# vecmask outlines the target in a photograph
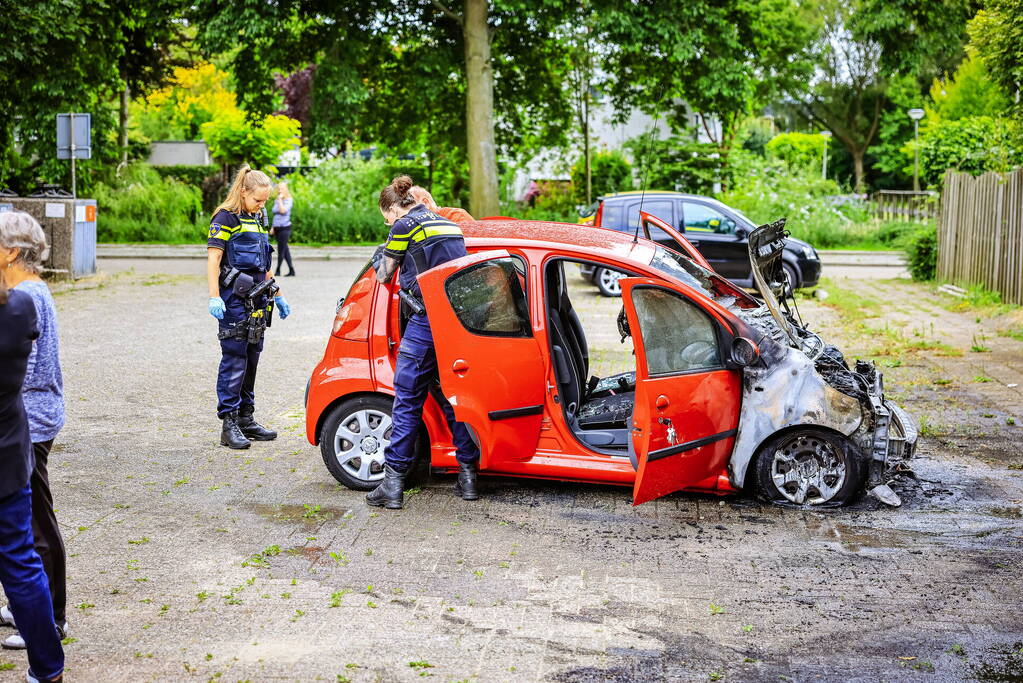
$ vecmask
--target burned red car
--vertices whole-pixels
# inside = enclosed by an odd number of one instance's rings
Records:
[[[850,369],[840,351],[803,326],[777,295],[781,292],[779,259],[784,246],[784,221],[760,227],[750,235],[751,262],[762,302],[715,273],[677,231],[677,251],[637,235],[565,224],[499,219],[462,224],[469,255],[422,274],[419,281],[437,344],[439,387],[481,446],[481,474],[632,485],[634,505],[683,489],[724,495],[746,490],[766,500],[803,506],[846,504],[866,489],[888,504],[900,503],[888,481],[913,456],[917,435],[912,419],[884,396],[881,372],[861,360]],[[390,433],[394,365],[404,316],[395,281],[380,285],[367,264],[339,306],[324,356],[311,375],[306,401],[307,439],[320,447],[326,467],[339,482],[353,489],[369,490],[383,477],[383,455]],[[574,299],[565,268],[572,265],[607,267],[624,272],[623,295],[619,310],[580,320],[580,299]],[[435,472],[457,471],[450,434],[435,401],[428,399],[418,452]],[[591,340],[598,337],[627,345],[618,357],[629,365],[611,375],[594,372],[604,355]],[[644,213],[643,230],[673,228]]]

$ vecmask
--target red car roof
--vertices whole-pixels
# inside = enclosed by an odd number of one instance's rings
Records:
[[[632,235],[612,230],[585,225],[553,222],[514,220],[483,220],[459,224],[469,247],[489,247],[499,248],[512,245],[523,247],[548,248],[557,247],[615,258],[637,261],[649,265],[655,245],[641,237],[636,243]]]

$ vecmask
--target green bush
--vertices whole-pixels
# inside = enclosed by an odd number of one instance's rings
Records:
[[[289,176],[289,183],[294,199],[293,217],[294,229],[292,241],[298,243],[380,243],[387,237],[388,229],[378,209],[378,193],[392,178],[393,167],[383,160],[375,159],[368,161],[339,157],[326,162],[307,174]]]
[[[912,279],[920,281],[933,280],[936,272],[937,252],[936,225],[930,224],[919,227],[915,232],[910,234],[905,244],[905,251],[908,265]]]
[[[591,171],[590,175],[592,196],[594,200],[600,195],[632,189],[632,180],[631,167],[627,160],[619,152],[598,152],[591,155]],[[572,166],[571,173],[572,183],[575,189],[575,200],[580,203],[586,203],[586,188],[585,159],[581,158]]]
[[[864,201],[840,195],[840,188],[833,180],[824,180],[810,173],[793,172],[785,163],[778,161],[762,161],[750,154],[740,154],[736,151],[732,155],[729,171],[734,179],[730,190],[720,194],[719,199],[726,204],[741,211],[758,225],[786,217],[788,229],[793,237],[805,240],[818,248],[845,247],[875,240],[876,226],[869,223],[869,211]]]
[[[151,166],[138,163],[127,166],[122,174],[110,184],[100,182],[94,187],[98,206],[97,239],[101,242],[197,243],[204,240],[208,216],[202,215],[201,188],[180,182],[171,177],[163,178]]]
[[[574,223],[578,221],[579,216],[574,198],[574,188],[572,184],[566,181],[539,181],[541,193],[536,200],[535,205],[531,207],[518,201],[506,202],[501,202],[501,211],[502,215],[528,220],[563,222]]]
[[[778,134],[766,144],[765,149],[769,158],[781,160],[795,170],[808,170],[820,168],[822,161],[825,143],[825,138],[819,134],[811,134],[796,132]]]
[[[1003,119],[986,116],[977,116],[953,120],[937,120],[928,124],[921,132],[919,143],[920,177],[922,181],[932,186],[939,184],[946,170],[952,169],[977,175],[989,171],[1007,171],[1023,163],[1023,150],[1019,145],[1019,124]],[[908,168],[912,168],[913,142],[903,148],[910,163]]]
[[[694,142],[682,137],[673,137],[663,140],[654,138],[648,133],[629,140],[626,144],[637,161],[638,182],[651,190],[672,190],[697,194],[712,194],[715,183],[722,180],[722,163],[718,148],[712,144]]]

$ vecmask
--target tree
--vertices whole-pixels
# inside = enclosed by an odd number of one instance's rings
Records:
[[[118,72],[121,82],[119,116],[119,143],[122,165],[128,162],[128,145],[129,104],[132,94],[141,95],[165,83],[172,67],[189,65],[193,61],[186,45],[191,41],[179,16],[187,5],[184,0],[152,0],[146,3],[127,2],[122,0],[114,3],[123,18],[123,28],[120,35],[124,48],[117,61]]]
[[[113,151],[107,143],[107,133],[113,130],[113,118],[106,104],[118,79],[117,62],[125,47],[117,38],[123,29],[123,16],[117,8],[107,4],[74,0],[41,0],[30,3],[5,2],[0,13],[0,35],[5,36],[5,46],[0,55],[0,180],[20,175],[24,182],[40,174],[50,181],[68,179],[69,163],[55,160],[55,114],[69,111],[90,112],[93,116],[93,157],[99,158]],[[78,168],[86,172],[96,163],[84,162]]]
[[[829,129],[853,158],[855,190],[862,192],[865,188],[865,155],[877,137],[884,113],[893,107],[887,88],[899,76],[911,76],[922,86],[961,60],[965,40],[964,27],[967,18],[972,15],[975,0],[953,0],[937,3],[926,0],[820,0],[815,4],[821,20],[819,36],[811,45],[808,55],[816,65],[815,73],[806,86],[790,89],[790,95],[800,103],[806,116],[813,122]],[[892,121],[900,121],[898,112],[893,110]]]
[[[190,67],[175,67],[167,85],[135,101],[132,106],[133,114],[143,134],[152,139],[162,139],[201,140],[201,126],[205,123],[211,121],[219,114],[241,112],[236,102],[236,96],[229,84],[230,75],[207,62],[200,62]]]
[[[1010,95],[1017,111],[1023,112],[1023,0],[989,0],[985,4],[985,8],[977,13],[976,17],[970,21],[967,28],[972,44],[983,59],[992,78]]]
[[[764,104],[780,85],[798,79],[808,66],[796,57],[812,34],[809,23],[795,4],[786,0],[734,0],[677,3],[672,0],[653,0],[641,3],[607,2],[598,14],[598,42],[606,47],[602,70],[617,76],[608,88],[617,110],[624,115],[636,105],[657,116],[664,114],[675,133],[685,131],[695,122],[718,149],[724,165],[741,124],[755,106]]]
[[[280,94],[270,86],[273,70],[289,72],[310,63],[318,65],[313,82],[313,122],[309,142],[316,149],[338,148],[355,139],[379,141],[393,147],[421,144],[439,148],[451,155],[468,155],[473,213],[484,215],[497,211],[497,147],[513,148],[518,142],[557,139],[570,116],[552,62],[554,27],[562,26],[569,2],[549,0],[525,6],[521,0],[465,0],[459,3],[408,2],[401,0],[365,0],[338,5],[312,0],[285,0],[268,4],[255,0],[238,0],[228,5],[210,0],[198,4],[196,18],[202,25],[200,40],[208,51],[224,50],[223,35],[242,37],[231,63],[239,84],[239,98],[248,111],[266,113],[279,109]]]
[[[815,79],[807,90],[797,95],[809,119],[819,125],[826,127],[851,154],[854,165],[854,184],[857,192],[863,192],[865,187],[864,156],[876,135],[885,103],[887,76],[881,65],[882,47],[877,41],[853,33],[851,24],[856,6],[837,0],[825,0],[820,6],[823,13],[823,24],[820,35],[811,50],[818,65]]]
[[[967,56],[951,77],[934,79],[930,89],[930,96],[933,103],[932,108],[935,114],[942,119],[954,120],[972,116],[999,116],[1008,109],[1010,101],[999,85],[991,79],[983,59],[974,53]]]
[[[206,141],[215,160],[225,165],[234,165],[246,162],[257,168],[274,165],[282,153],[297,144],[300,131],[300,123],[287,117],[278,115],[268,115],[257,123],[250,122],[241,110],[235,109],[217,115],[211,120],[201,125],[201,134]]]

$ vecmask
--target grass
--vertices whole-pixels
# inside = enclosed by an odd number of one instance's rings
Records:
[[[958,357],[964,355],[961,350],[939,341],[923,338],[927,330],[915,330],[910,337],[903,330],[894,328],[886,322],[881,326],[871,325],[868,320],[882,316],[882,302],[853,290],[839,286],[834,280],[823,278],[820,286],[828,292],[828,298],[822,301],[822,305],[838,312],[848,334],[867,343],[866,355],[876,359],[896,357],[916,352],[927,351],[943,357]],[[901,365],[901,359],[888,362],[889,368]],[[800,294],[800,298],[808,298],[810,294]]]

